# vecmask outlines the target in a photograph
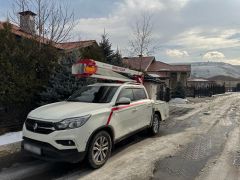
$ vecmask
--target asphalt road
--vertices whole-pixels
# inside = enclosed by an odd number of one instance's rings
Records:
[[[212,161],[212,167],[216,163],[219,157],[224,150],[226,143],[230,140],[229,135],[234,130],[239,128],[240,116],[239,118],[240,102],[238,101],[231,101],[226,107],[219,103],[219,106],[222,106],[221,111],[214,111],[210,112],[213,116],[217,117],[216,121],[212,127],[208,130],[206,134],[200,134],[193,138],[193,140],[185,146],[182,150],[170,157],[160,160],[157,164],[154,172],[154,176],[152,179],[156,180],[160,179],[169,180],[190,180],[198,178],[201,174],[206,180],[208,171],[205,167],[209,161]],[[206,113],[206,117],[202,117],[197,114],[196,116],[190,119],[191,123],[187,120],[177,124],[174,127],[176,128],[165,128],[165,133],[167,134],[172,132],[176,132],[177,127],[180,127],[180,131],[182,131],[182,128],[191,127],[201,126],[202,121],[198,119],[200,118],[205,119],[209,118],[208,113]],[[237,157],[229,157],[229,163],[231,167],[231,170],[235,171],[235,177],[231,176],[224,177],[220,176],[215,176],[219,179],[231,180],[240,179],[237,172],[240,172],[240,164],[236,162],[238,161]],[[235,147],[240,147],[240,141],[237,141],[238,142],[232,145]],[[224,164],[220,171],[224,171]]]

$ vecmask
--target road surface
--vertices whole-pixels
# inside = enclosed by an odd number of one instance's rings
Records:
[[[32,158],[20,152],[5,156],[0,158],[0,180],[6,180],[23,179],[27,180],[58,179],[144,179],[184,180],[193,179],[201,180],[206,179],[235,180],[240,180],[240,132],[239,128],[240,118],[240,94],[234,93],[207,99],[203,99],[187,104],[171,106],[171,117],[166,121],[161,124],[160,134],[155,137],[150,137],[146,132],[142,132],[122,142],[116,146],[110,159],[105,166],[97,170],[91,170],[84,162],[76,164],[60,163],[49,163]]]

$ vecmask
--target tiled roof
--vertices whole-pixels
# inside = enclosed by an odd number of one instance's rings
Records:
[[[156,61],[155,59],[156,58],[152,56],[150,57],[142,57],[141,71],[142,70],[149,72],[191,72],[191,65],[183,64],[177,65],[173,65],[165,63],[160,61]],[[130,68],[138,70],[140,69],[140,65],[141,59],[140,57],[129,57],[127,58],[123,58],[123,62]],[[166,76],[167,78],[167,75],[163,74],[161,74],[161,76]]]
[[[155,59],[155,57],[151,56],[149,57],[127,57],[123,58],[123,63],[127,65],[128,67],[136,70],[140,70],[140,66],[141,68],[141,70],[146,71],[151,64]]]
[[[68,51],[73,49],[82,48],[94,45],[95,44],[97,44],[98,43],[94,40],[90,40],[86,41],[79,41],[73,42],[57,43],[53,43],[53,46],[59,49],[65,50]],[[23,37],[29,39],[35,38],[37,41],[41,41],[41,43],[43,43],[47,44],[49,41],[50,40],[46,38],[42,38],[35,36],[34,36],[26,32],[21,30],[20,27],[17,26],[13,24],[11,24],[11,29],[12,33],[18,36]],[[4,23],[7,23],[5,22],[0,22],[0,29],[3,29],[4,27]]]
[[[148,71],[152,71],[150,72],[156,71],[154,72],[161,71],[171,71],[171,67],[172,69],[171,65],[164,63],[160,61],[154,61],[149,67],[147,70]]]
[[[190,72],[191,70],[191,65],[182,65],[184,64],[178,65],[173,65],[169,64],[159,61],[154,61],[149,67],[147,71],[165,71],[172,72],[170,71],[179,72]]]
[[[191,65],[171,65],[172,68],[171,71],[184,72],[191,72]]]
[[[30,34],[21,30],[20,27],[17,26],[13,24],[9,24],[11,25],[11,30],[13,34],[23,37],[31,39],[29,38],[33,38],[34,37]],[[0,22],[0,29],[3,29],[4,28],[4,24],[7,22]]]
[[[166,72],[159,72],[155,71],[157,72],[151,72],[147,73],[151,75],[152,74],[154,74],[161,78],[169,78],[169,74]]]
[[[82,41],[70,42],[60,43],[56,44],[56,47],[60,49],[69,50],[80,48],[82,48],[94,45],[95,44],[96,44],[98,43],[94,40],[88,40],[86,41]]]

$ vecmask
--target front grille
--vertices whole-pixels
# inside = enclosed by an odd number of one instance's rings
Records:
[[[26,129],[32,132],[38,133],[41,134],[49,134],[53,132],[54,131],[55,131],[54,123],[50,122],[40,121],[39,120],[27,119],[25,123]]]

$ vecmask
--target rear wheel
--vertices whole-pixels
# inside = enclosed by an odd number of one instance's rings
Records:
[[[99,168],[104,165],[110,156],[111,152],[112,144],[110,135],[105,131],[101,131],[95,135],[90,143],[90,146],[88,152],[88,161],[91,167],[95,169]]]
[[[159,133],[160,123],[160,119],[159,115],[155,113],[153,117],[152,124],[149,130],[151,134],[151,135],[155,135]]]

